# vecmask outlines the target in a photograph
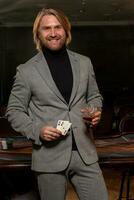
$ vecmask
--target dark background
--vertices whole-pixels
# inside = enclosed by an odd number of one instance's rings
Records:
[[[94,67],[99,88],[104,98],[104,104],[112,104],[119,97],[133,96],[134,86],[134,25],[107,25],[97,26],[85,26],[81,27],[73,26],[72,29],[72,42],[69,48],[79,53],[86,55],[90,57]],[[6,106],[8,101],[9,96],[13,82],[13,78],[16,72],[16,67],[20,64],[25,62],[37,53],[33,44],[32,31],[32,27],[0,27],[0,106]]]

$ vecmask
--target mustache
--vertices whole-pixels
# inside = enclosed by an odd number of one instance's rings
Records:
[[[47,40],[51,41],[52,40],[57,40],[62,38],[59,36],[50,36],[46,38],[48,39]]]

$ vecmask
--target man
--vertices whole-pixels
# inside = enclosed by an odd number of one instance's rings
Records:
[[[13,128],[24,135],[29,139],[33,141],[32,164],[32,169],[36,172],[37,176],[39,191],[42,200],[61,200],[65,199],[67,182],[68,179],[75,187],[77,193],[80,200],[108,200],[107,192],[101,171],[98,164],[98,159],[95,147],[92,138],[92,128],[88,127],[89,122],[93,126],[97,125],[101,116],[102,99],[97,86],[93,69],[90,59],[84,56],[68,50],[66,46],[71,42],[71,35],[70,31],[71,27],[67,17],[60,11],[52,9],[43,9],[37,16],[34,23],[33,30],[34,40],[39,53],[27,62],[17,68],[16,78],[11,93],[7,109],[7,117]],[[92,119],[86,114],[90,111],[89,106],[100,108],[92,115]],[[65,135],[63,133],[64,129],[61,122],[66,121],[71,126]],[[60,128],[57,128],[57,123],[59,123]]]

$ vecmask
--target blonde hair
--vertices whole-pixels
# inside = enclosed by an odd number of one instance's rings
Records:
[[[71,41],[71,25],[68,19],[64,14],[63,12],[58,10],[52,9],[47,9],[43,8],[38,14],[34,22],[33,29],[33,36],[34,42],[36,46],[36,48],[38,51],[42,50],[42,45],[38,35],[40,23],[43,17],[43,16],[48,15],[54,15],[61,24],[63,27],[66,33],[66,47]]]

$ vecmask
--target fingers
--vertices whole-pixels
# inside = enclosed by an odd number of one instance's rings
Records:
[[[89,115],[91,114],[88,108],[84,108],[86,109],[81,109],[81,112],[84,118],[88,118],[92,116]]]
[[[97,111],[94,115],[92,119],[92,124],[93,126],[97,125],[100,121],[101,117],[101,112],[99,111]]]
[[[45,128],[44,126],[41,130],[40,136],[42,140],[48,141],[52,141],[58,139],[60,137],[61,137],[62,134],[61,131],[60,131],[57,129],[53,127],[47,126]]]
[[[92,126],[96,126],[99,122],[101,118],[101,111],[98,111],[94,112],[94,114],[92,116],[87,114],[86,112],[86,115],[84,114],[83,118],[85,122],[86,123],[91,125]]]

